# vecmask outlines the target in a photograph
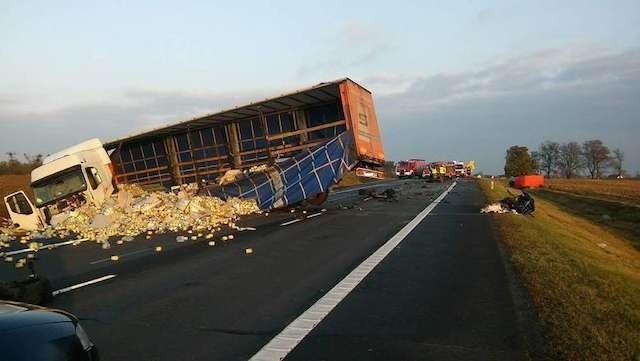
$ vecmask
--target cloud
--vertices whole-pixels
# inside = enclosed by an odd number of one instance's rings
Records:
[[[333,77],[337,73],[341,74],[350,73],[351,70],[376,61],[382,57],[392,48],[390,38],[375,28],[360,23],[351,22],[345,25],[329,38],[317,54],[314,54],[312,59],[304,62],[305,65],[299,67],[296,73],[299,78],[311,76],[318,77],[316,76],[324,77],[328,74]]]
[[[56,110],[32,111],[18,111],[0,105],[0,125],[2,129],[0,136],[0,154],[10,151],[21,153],[51,153],[69,145],[77,143],[90,138],[97,137],[103,140],[108,140],[134,133],[202,115],[247,102],[251,99],[258,99],[264,95],[260,92],[240,92],[233,94],[216,94],[160,91],[141,89],[132,89],[124,92],[118,96],[100,103],[71,106]]]
[[[595,54],[584,51],[550,49],[525,56],[514,58],[467,72],[437,74],[415,78],[404,91],[377,96],[376,101],[387,154],[396,159],[418,156],[430,159],[446,158],[475,159],[484,171],[497,172],[502,168],[504,152],[509,145],[520,144],[535,147],[545,139],[562,141],[600,138],[613,148],[620,147],[628,154],[627,166],[634,172],[640,169],[640,146],[636,136],[640,133],[640,60],[640,49]]]
[[[640,49],[614,50],[572,49],[549,49],[519,57],[515,57],[467,71],[427,75],[380,73],[361,78],[364,86],[373,91],[387,156],[391,159],[422,157],[429,159],[476,159],[481,171],[499,173],[503,165],[504,152],[510,145],[519,144],[534,148],[544,140],[566,141],[599,138],[612,148],[620,147],[627,155],[626,168],[634,173],[640,169],[640,143],[636,140],[640,132],[640,83]],[[32,104],[38,104],[32,98],[0,97],[0,154],[10,151],[21,153],[51,152],[94,136],[107,140],[242,104],[280,92],[252,91],[229,93],[168,92],[151,89],[129,89],[100,102],[65,107],[61,109],[36,111],[30,110]],[[350,30],[349,42],[358,42],[370,36],[366,31]]]

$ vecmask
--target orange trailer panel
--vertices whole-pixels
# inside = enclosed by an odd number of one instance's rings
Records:
[[[519,176],[514,179],[514,187],[519,189],[528,188],[538,188],[544,185],[544,175],[522,175],[524,176]]]
[[[340,90],[344,112],[348,129],[352,130],[355,139],[356,151],[360,160],[378,165],[383,165],[385,157],[373,101],[371,93],[354,82],[349,80],[340,83]]]

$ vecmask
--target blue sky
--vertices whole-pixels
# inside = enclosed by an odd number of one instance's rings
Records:
[[[374,92],[387,154],[392,160],[410,157],[476,159],[482,171],[499,173],[507,146],[519,144],[535,147],[545,139],[565,141],[599,137],[612,147],[620,147],[627,155],[627,169],[634,173],[640,170],[639,120],[640,76],[640,2],[631,1],[446,2],[337,2],[246,2],[182,1],[178,2],[0,1],[0,152],[51,153],[74,142],[96,136],[106,140],[136,131],[348,75]]]

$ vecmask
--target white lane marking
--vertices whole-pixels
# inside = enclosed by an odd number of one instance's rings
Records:
[[[144,252],[147,252],[153,250],[150,248],[144,248],[146,249],[142,249],[135,251],[119,255],[118,254],[119,258],[121,258],[125,257]],[[111,261],[111,257],[107,258],[106,258],[90,262],[91,265],[100,263],[108,261]]]
[[[318,213],[316,213],[308,215],[304,218],[297,218],[280,224],[280,226],[285,226],[299,222],[307,219],[312,218],[319,216],[320,216],[324,213],[320,212]]]
[[[303,219],[293,219],[293,220],[280,224],[280,226],[285,226],[295,223],[299,222]]]
[[[256,231],[256,228],[252,227],[242,227],[238,228],[238,231]]]
[[[53,291],[52,294],[54,296],[74,290],[82,287],[100,282],[116,277],[116,275],[110,274],[112,275],[108,275],[101,277],[85,282],[74,285],[57,290]]]
[[[404,227],[377,250],[314,304],[286,327],[255,354],[251,357],[250,361],[279,361],[285,358],[289,352],[307,336],[309,332],[321,322],[325,316],[354,289],[379,263],[383,259],[438,205],[455,186],[456,182],[454,183]]]
[[[84,238],[83,239],[79,239],[67,241],[56,243],[44,245],[39,249],[53,249],[62,246],[73,244],[77,242],[80,243],[87,241],[88,239]],[[30,248],[25,248],[27,249],[23,249],[4,253],[2,254],[8,256],[30,252],[35,252],[34,250]],[[32,240],[35,242],[38,240]]]

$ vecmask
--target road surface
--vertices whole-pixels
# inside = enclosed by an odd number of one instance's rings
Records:
[[[361,195],[360,187],[334,192],[324,207],[300,209],[248,218],[240,225],[256,229],[234,233],[234,240],[224,242],[217,238],[213,248],[204,240],[176,243],[175,235],[157,236],[149,240],[143,238],[105,250],[93,244],[66,246],[38,252],[38,271],[51,279],[58,293],[51,306],[71,311],[82,319],[83,324],[100,349],[103,360],[245,360],[269,355],[268,347],[291,324],[391,239],[399,240],[398,231],[406,233],[395,247],[373,267],[369,265],[369,273],[327,313],[325,318],[312,324],[292,351],[284,353],[287,360],[305,360],[526,359],[528,352],[526,333],[514,301],[510,275],[506,272],[489,216],[477,214],[484,201],[474,181],[460,181],[456,185],[406,180],[375,184],[378,190],[394,188],[398,199],[392,201]],[[18,277],[20,272],[5,265],[1,270],[3,278]],[[111,255],[119,255],[119,261],[111,261]]]

